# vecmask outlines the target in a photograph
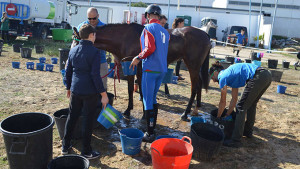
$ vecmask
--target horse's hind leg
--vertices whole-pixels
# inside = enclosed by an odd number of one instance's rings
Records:
[[[133,108],[133,98],[134,82],[134,75],[129,75],[131,76],[127,76],[128,86],[128,94],[129,96],[128,107],[123,114],[125,117],[129,118],[130,116],[130,112]]]
[[[196,106],[194,110],[193,111],[193,115],[199,114],[198,113],[198,111],[201,106],[201,101],[202,87],[202,81],[199,77],[199,85],[197,91],[196,102]]]

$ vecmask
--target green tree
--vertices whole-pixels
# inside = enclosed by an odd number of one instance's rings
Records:
[[[144,3],[140,1],[141,2],[133,3],[130,5],[133,7],[147,7],[147,4]]]

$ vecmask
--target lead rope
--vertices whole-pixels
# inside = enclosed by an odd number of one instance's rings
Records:
[[[114,70],[115,70],[114,77],[114,90],[115,100],[117,98],[116,93],[116,87],[115,83],[116,77],[116,75],[120,84],[119,68],[119,67],[116,63],[113,68],[105,75],[102,77],[100,78],[105,78],[106,77]]]

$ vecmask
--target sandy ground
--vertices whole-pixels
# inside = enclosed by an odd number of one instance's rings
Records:
[[[218,169],[223,168],[229,169],[250,168],[300,168],[300,115],[299,107],[300,99],[299,95],[300,91],[300,72],[292,69],[281,70],[281,64],[277,70],[283,72],[281,82],[273,82],[260,101],[257,108],[257,113],[253,139],[242,138],[243,147],[237,149],[222,147],[217,157],[213,161],[208,162],[192,159],[190,168],[214,168]],[[52,115],[55,111],[68,107],[68,101],[59,70],[59,66],[55,64],[54,72],[49,72],[33,70],[27,70],[25,64],[29,60],[21,58],[19,53],[13,53],[11,47],[5,47],[0,60],[0,121],[11,115],[23,112],[40,112]],[[101,158],[91,161],[91,169],[102,168],[152,168],[152,164],[150,150],[150,144],[142,143],[142,151],[137,155],[133,156],[129,156],[122,153],[121,145],[118,130],[114,128],[107,130],[102,127],[99,127],[94,130],[92,141],[92,145],[94,149],[98,150],[102,153]],[[190,94],[190,84],[189,75],[187,71],[182,70],[181,73],[185,79],[177,84],[170,84],[169,86],[171,97],[167,98],[162,87],[158,94],[159,109],[158,122],[156,132],[160,135],[168,134],[180,137],[190,135],[190,123],[180,121],[180,114],[185,111]],[[140,121],[142,114],[142,104],[139,100],[139,96],[136,92],[134,95],[134,108],[132,111],[132,118],[129,120],[122,119],[116,126],[120,129],[130,127],[138,128],[144,131],[145,127],[145,123]],[[202,101],[202,106],[198,113],[208,112],[217,107],[220,94],[217,84],[211,82],[210,87],[207,93],[203,90]],[[122,113],[127,107],[128,100],[127,93],[127,82],[121,79],[121,83],[116,83],[117,93],[117,98],[114,102],[114,107]],[[61,156],[61,143],[56,126],[54,126],[53,133],[53,157]],[[2,135],[0,137],[0,168],[8,169],[8,161]],[[232,48],[217,47],[214,53],[232,53]],[[277,85],[283,85],[287,86],[286,94],[280,94],[276,93]],[[76,140],[74,143],[73,153],[79,153],[81,142]],[[12,69],[11,64],[12,61],[21,61],[21,69]],[[109,78],[109,92],[113,92],[113,79]],[[31,61],[38,62],[37,58],[45,55],[38,55],[34,54]],[[245,53],[245,57],[248,57],[246,50],[242,50],[241,57]],[[289,59],[279,55],[275,56],[281,59]],[[50,61],[50,57],[46,55],[48,64]],[[230,94],[226,100],[230,100]]]

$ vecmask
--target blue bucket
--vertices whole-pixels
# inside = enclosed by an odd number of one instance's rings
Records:
[[[129,67],[131,63],[131,61],[124,61],[126,62],[122,62],[122,68],[124,76],[132,75],[136,75],[137,68],[136,66],[133,71],[132,67],[130,70]]]
[[[175,69],[168,69],[167,72],[164,77],[162,83],[172,83],[173,71]]]
[[[39,59],[40,63],[45,63],[46,59],[45,57],[40,57]]]
[[[201,117],[197,117],[193,116],[192,118],[191,116],[191,125],[197,123],[206,123],[206,120]]]
[[[112,107],[111,105],[107,104],[106,108],[104,111],[103,108],[97,120],[100,124],[101,124],[107,129],[108,129],[114,125],[115,125],[115,123],[119,121],[119,120],[123,118],[122,114]]]
[[[114,70],[111,69],[108,70],[108,72],[110,72],[108,75],[108,77],[113,78],[114,77]],[[112,71],[111,70],[112,70]],[[111,72],[110,71],[111,71]]]
[[[179,137],[168,135],[159,135],[161,136],[157,136],[156,139],[156,140],[164,138],[177,138]]]
[[[27,62],[26,65],[27,69],[29,69],[33,70],[34,68],[34,62]]]
[[[20,67],[20,62],[12,62],[12,68],[19,69]]]
[[[114,68],[115,63],[110,63],[110,69]]]
[[[42,71],[44,70],[44,64],[42,63],[36,63],[36,69]]]
[[[119,131],[122,147],[122,152],[127,155],[135,155],[139,153],[141,148],[142,139],[144,135],[145,134],[141,131],[137,129],[131,128],[126,128],[128,129],[123,129]]]
[[[253,59],[252,64],[254,64],[259,67],[261,66],[261,61],[255,60],[254,61]]]
[[[51,58],[51,63],[53,64],[57,64],[58,59],[56,58]]]
[[[64,86],[66,86],[66,81],[64,80],[65,74],[65,69],[63,69],[60,71],[62,76]]]
[[[285,94],[286,89],[287,87],[286,86],[278,85],[277,86],[277,93],[284,94]]]
[[[46,64],[46,69],[45,67],[46,71],[52,72],[53,70],[53,65],[51,64]]]
[[[239,58],[235,58],[235,63],[242,63],[242,60]]]
[[[173,76],[172,79],[172,84],[177,84],[178,82],[178,76]]]

